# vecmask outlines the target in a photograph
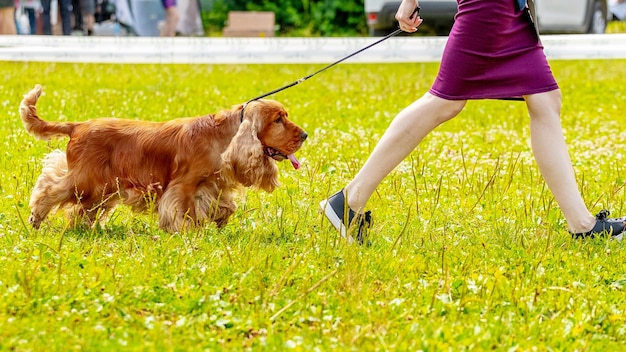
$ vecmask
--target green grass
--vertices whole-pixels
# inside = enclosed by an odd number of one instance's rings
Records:
[[[195,233],[167,234],[158,229],[155,216],[134,214],[119,207],[104,228],[67,229],[62,215],[53,216],[37,231],[27,227],[28,199],[45,153],[64,146],[67,140],[37,141],[24,131],[16,110],[23,95],[38,82],[45,88],[38,107],[43,118],[54,120],[79,120],[104,116],[157,120],[204,114],[228,107],[293,81],[319,69],[322,65],[117,65],[10,63],[0,65],[0,209],[0,349],[17,351],[66,350],[336,350],[623,350],[626,334],[626,249],[623,243],[601,239],[574,242],[567,233],[561,213],[539,175],[529,147],[528,115],[522,102],[471,101],[460,116],[434,131],[380,186],[368,205],[375,215],[371,247],[348,246],[317,211],[318,202],[347,183],[363,163],[395,114],[428,89],[437,72],[437,64],[343,64],[273,97],[286,105],[292,119],[305,128],[310,136],[298,155],[304,166],[296,171],[287,163],[280,163],[282,187],[270,194],[250,190],[228,225],[219,232],[213,225]],[[582,193],[591,210],[610,209],[614,215],[626,215],[624,184],[626,141],[624,108],[626,61],[552,61],[553,70],[564,93],[562,121]]]
[[[606,32],[609,33],[626,33],[626,21],[612,21],[607,24],[607,28]]]

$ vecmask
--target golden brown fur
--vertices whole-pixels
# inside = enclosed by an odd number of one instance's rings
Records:
[[[70,136],[66,152],[56,150],[45,157],[42,173],[37,180],[30,201],[31,214],[28,221],[37,229],[50,212],[58,208],[64,208],[69,211],[70,220],[81,219],[90,224],[103,217],[119,203],[129,205],[136,211],[145,211],[152,205],[159,216],[159,226],[168,231],[175,231],[213,221],[219,226],[225,225],[236,208],[234,193],[241,186],[254,187],[271,193],[278,184],[278,171],[274,160],[282,160],[299,149],[307,136],[305,132],[287,118],[287,113],[279,102],[268,100],[253,101],[246,106],[243,122],[241,118],[243,104],[211,115],[192,118],[184,118],[163,122],[152,122],[105,118],[81,122],[48,122],[39,118],[35,105],[41,94],[41,86],[37,86],[25,95],[19,109],[22,120],[28,132],[41,139]]]

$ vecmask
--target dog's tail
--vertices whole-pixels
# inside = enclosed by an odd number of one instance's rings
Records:
[[[37,84],[34,88],[25,95],[20,105],[19,109],[22,120],[25,127],[28,132],[38,138],[43,139],[49,139],[54,137],[67,136],[71,136],[72,133],[76,125],[75,123],[64,123],[48,122],[41,119],[37,114],[36,104],[42,92],[41,86]]]

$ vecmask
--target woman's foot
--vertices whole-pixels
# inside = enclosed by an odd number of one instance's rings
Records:
[[[594,238],[596,235],[601,236],[610,236],[612,239],[621,240],[626,230],[626,217],[620,218],[607,218],[610,213],[608,210],[601,210],[596,216],[596,222],[593,228],[586,232],[574,233],[570,232],[573,238],[577,239],[580,238],[588,238],[586,237]]]
[[[363,213],[358,213],[352,210],[347,204],[343,189],[326,199],[320,202],[320,207],[333,226],[339,231],[342,237],[346,238],[351,242],[353,234],[356,240],[359,244],[364,244],[367,231],[371,226],[372,219],[370,211]]]

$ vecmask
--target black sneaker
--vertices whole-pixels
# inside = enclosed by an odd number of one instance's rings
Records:
[[[356,241],[360,244],[364,244],[367,230],[371,227],[372,220],[370,211],[363,214],[354,212],[346,203],[344,194],[342,189],[327,199],[320,202],[320,207],[333,226],[338,230],[343,238],[347,238],[349,242],[353,240],[352,236],[347,236],[349,235],[356,234]]]
[[[591,237],[592,239],[597,235],[602,236],[609,235],[613,239],[621,241],[626,229],[626,217],[618,218],[607,218],[610,213],[608,210],[601,210],[596,216],[596,223],[590,231],[583,233],[570,233],[574,239]]]

